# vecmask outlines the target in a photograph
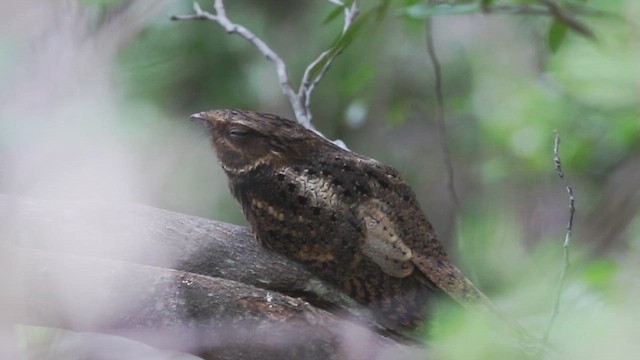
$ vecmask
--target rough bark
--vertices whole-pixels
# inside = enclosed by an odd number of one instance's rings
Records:
[[[292,295],[305,295],[313,300],[335,304],[352,305],[347,298],[309,273],[304,267],[276,253],[266,250],[257,243],[248,228],[145,206],[131,204],[125,205],[78,201],[62,201],[0,195],[0,220],[2,237],[14,245],[62,252],[70,254],[126,261],[141,264],[186,271],[204,275],[223,278]]]
[[[302,294],[321,305],[347,306],[344,298],[296,263],[260,247],[245,228],[144,206],[46,200],[0,195],[1,266],[10,269],[0,279],[4,291],[2,315],[17,323],[119,335],[164,349],[194,353],[206,359],[259,358],[373,358],[392,351],[394,358],[408,354],[408,348],[362,327],[339,319],[335,316],[304,301],[284,294]]]

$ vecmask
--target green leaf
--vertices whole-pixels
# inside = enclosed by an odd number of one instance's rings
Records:
[[[404,0],[404,6],[406,7],[415,5],[415,4],[424,2],[424,0]]]
[[[468,4],[445,4],[431,5],[427,3],[421,3],[405,8],[403,12],[405,15],[411,18],[422,19],[428,18],[433,16],[448,15],[456,15],[476,13],[481,10],[480,5],[476,3]]]
[[[344,12],[344,8],[346,7],[350,7],[352,4],[354,0],[346,0],[348,1],[344,1],[344,5],[342,6],[336,6],[325,18],[322,23],[324,25],[329,23],[338,17],[338,15],[342,14]]]
[[[588,265],[584,270],[582,276],[585,282],[594,290],[602,292],[606,292],[612,288],[615,283],[615,279],[619,272],[619,266],[615,261],[607,260],[599,260]]]
[[[351,43],[362,28],[362,27],[371,17],[372,13],[373,12],[369,11],[365,13],[360,15],[353,23],[349,29],[345,33],[340,35],[336,40],[333,45],[329,50],[329,54],[310,71],[311,79],[315,78],[320,72],[329,59],[336,56],[351,44]]]
[[[559,48],[566,37],[567,32],[568,28],[565,24],[557,20],[554,20],[549,29],[548,44],[551,51],[555,53]]]
[[[397,126],[401,125],[406,122],[409,112],[409,104],[405,101],[401,101],[393,104],[390,108],[386,116],[387,122],[390,126]]]
[[[494,0],[481,0],[481,2],[480,4],[482,9],[490,7],[493,4]]]
[[[324,25],[328,24],[329,23],[338,17],[338,15],[342,14],[343,12],[343,7],[335,7],[325,18],[322,23]]]
[[[382,21],[388,12],[390,5],[391,1],[389,0],[382,0],[378,6],[376,6],[375,10],[374,10],[376,14],[376,19],[378,22]]]
[[[372,14],[370,11],[366,13],[361,15],[356,19],[348,30],[338,38],[333,48],[340,49],[337,51],[341,51],[345,48],[354,40],[356,36],[361,30],[364,24],[370,19]]]
[[[344,76],[342,85],[345,93],[352,97],[358,96],[363,94],[367,88],[371,87],[372,82],[376,75],[376,71],[374,67],[370,64],[366,63],[362,63],[355,69]]]

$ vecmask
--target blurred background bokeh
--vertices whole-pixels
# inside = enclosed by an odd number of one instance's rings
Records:
[[[312,97],[313,124],[329,138],[343,140],[351,149],[395,166],[411,185],[441,238],[459,263],[492,298],[534,333],[543,333],[550,315],[563,260],[562,247],[569,213],[566,189],[554,170],[553,151],[554,130],[558,130],[563,168],[576,196],[576,216],[571,246],[573,262],[561,305],[561,314],[551,336],[569,358],[632,358],[638,351],[640,308],[634,300],[640,293],[640,67],[640,2],[633,0],[596,0],[585,2],[596,15],[575,15],[596,34],[593,40],[570,30],[562,38],[550,33],[552,21],[548,16],[448,12],[431,18],[437,54],[443,69],[446,136],[461,204],[455,220],[435,117],[434,75],[425,46],[425,17],[430,7],[423,1],[365,1],[362,12],[375,11],[336,61]],[[225,176],[217,164],[203,128],[187,120],[191,113],[213,108],[244,108],[294,117],[279,86],[274,67],[243,38],[227,34],[214,22],[170,22],[170,15],[192,13],[191,1],[61,0],[1,0],[0,11],[0,193],[38,197],[139,203],[228,222],[246,224],[239,208],[228,192]],[[227,16],[261,36],[287,63],[292,81],[297,85],[305,67],[333,42],[342,29],[342,17],[330,17],[336,7],[330,1],[227,0]],[[473,340],[466,347],[448,346],[453,339],[472,338],[473,321],[443,314],[426,332],[450,359],[492,353]],[[489,1],[506,5],[539,4],[540,1]],[[27,347],[25,358],[39,359],[36,349]],[[450,1],[460,9],[477,1]],[[203,8],[212,10],[212,1],[202,1]]]

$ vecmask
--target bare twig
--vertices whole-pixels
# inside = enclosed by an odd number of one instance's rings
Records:
[[[459,198],[455,186],[455,182],[454,171],[446,138],[446,129],[444,121],[444,104],[442,84],[442,75],[440,63],[437,56],[434,43],[432,22],[428,19],[426,21],[426,44],[428,56],[433,67],[434,79],[435,77],[434,89],[436,97],[436,123],[438,131],[438,137],[446,170],[446,183],[453,205],[453,209],[451,212],[451,223],[456,225],[460,207]],[[458,247],[462,250],[464,246],[460,232],[458,230]]]
[[[294,111],[297,121],[306,127],[315,130],[311,124],[312,116],[310,106],[311,95],[317,85],[327,72],[336,56],[343,50],[338,42],[334,47],[323,52],[306,67],[299,89],[296,93],[289,77],[286,64],[278,54],[274,51],[262,40],[244,26],[234,23],[227,17],[223,0],[215,0],[215,14],[203,11],[197,2],[193,3],[195,14],[189,15],[175,15],[170,18],[174,20],[205,20],[217,22],[230,34],[236,34],[251,42],[264,56],[275,64],[278,77],[283,92],[287,97]],[[346,35],[359,13],[358,0],[348,6],[340,0],[327,0],[344,8],[344,23],[342,36]],[[314,73],[315,68],[322,63],[322,68]]]
[[[225,8],[222,0],[216,0],[214,6],[216,13],[215,15],[201,9],[200,5],[196,1],[193,6],[195,13],[194,15],[175,15],[170,18],[173,20],[207,20],[216,22],[222,26],[229,34],[236,34],[251,42],[266,58],[275,64],[278,78],[283,92],[287,97],[293,108],[295,114],[298,121],[305,121],[306,117],[305,112],[290,82],[285,62],[262,40],[245,27],[241,25],[234,23],[227,17]]]
[[[572,187],[566,178],[562,169],[562,165],[559,153],[559,149],[560,137],[556,130],[555,134],[554,145],[554,162],[556,171],[558,175],[564,183],[569,199],[569,217],[566,229],[565,237],[563,245],[564,257],[564,262],[555,298],[554,308],[549,322],[543,338],[544,343],[548,342],[550,332],[559,313],[560,302],[567,274],[570,267],[570,255],[569,248],[573,225],[573,221],[575,212],[575,199]]]

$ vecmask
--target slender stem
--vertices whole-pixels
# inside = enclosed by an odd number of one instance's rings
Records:
[[[569,199],[569,217],[566,228],[565,238],[563,244],[564,261],[562,270],[556,293],[553,311],[545,332],[543,339],[545,343],[548,341],[551,330],[559,314],[560,303],[566,280],[567,274],[571,265],[570,258],[570,241],[572,232],[575,210],[575,199],[573,189],[569,182],[566,178],[562,168],[562,164],[559,154],[560,137],[556,130],[555,134],[554,145],[554,163],[557,175],[561,178],[564,183]]]
[[[288,74],[286,64],[278,54],[274,51],[262,40],[244,26],[234,23],[227,17],[224,5],[223,0],[215,0],[214,6],[216,13],[214,14],[202,10],[199,4],[195,1],[194,6],[195,15],[178,15],[170,17],[173,20],[208,20],[216,22],[224,28],[227,33],[232,34],[236,34],[244,38],[253,44],[261,54],[274,63],[276,67],[276,72],[283,92],[291,104],[294,112],[298,121],[302,123],[308,123],[306,113],[303,104],[291,85]]]
[[[591,38],[595,38],[595,34],[588,26],[581,22],[577,19],[571,14],[565,11],[556,1],[552,0],[540,0],[548,9],[550,14],[558,21],[561,22],[568,27],[584,36]]]
[[[311,102],[311,95],[318,83],[320,82],[331,66],[335,58],[342,52],[343,48],[332,48],[323,52],[313,61],[308,65],[304,72],[298,93],[298,97],[303,99],[305,110],[308,115],[308,121],[311,122],[312,118],[310,106]],[[357,1],[353,2],[350,7],[346,6],[340,0],[328,0],[331,2],[344,8],[344,22],[342,36],[345,36],[347,32],[353,24],[354,20],[359,14],[359,6]],[[312,71],[320,64],[324,62],[322,69],[311,79]]]
[[[261,39],[245,27],[231,21],[227,16],[223,0],[215,0],[214,6],[215,14],[203,10],[196,1],[193,6],[195,14],[187,15],[175,15],[170,18],[174,20],[207,20],[216,22],[220,25],[230,34],[237,34],[252,43],[262,55],[275,64],[278,78],[283,92],[290,102],[298,122],[308,128],[315,130],[311,123],[312,115],[310,107],[311,101],[311,96],[317,85],[328,71],[333,61],[341,52],[342,48],[332,48],[323,52],[306,67],[298,92],[295,91],[289,77],[286,64],[278,54],[274,51]],[[348,6],[340,0],[327,0],[330,2],[344,8],[344,24],[342,33],[343,37],[351,27],[359,12],[358,1],[354,1]],[[313,71],[319,64],[323,64],[321,69],[312,76]]]
[[[453,204],[453,208],[451,212],[451,223],[457,226],[457,221],[460,205],[458,196],[455,185],[455,177],[451,157],[446,138],[446,129],[444,119],[444,102],[441,66],[434,46],[433,29],[432,23],[428,18],[426,21],[426,42],[427,52],[431,63],[432,63],[434,79],[435,79],[434,89],[436,97],[436,111],[435,115],[438,137],[446,171],[446,185]],[[458,245],[461,250],[464,246],[462,239],[458,231]]]

